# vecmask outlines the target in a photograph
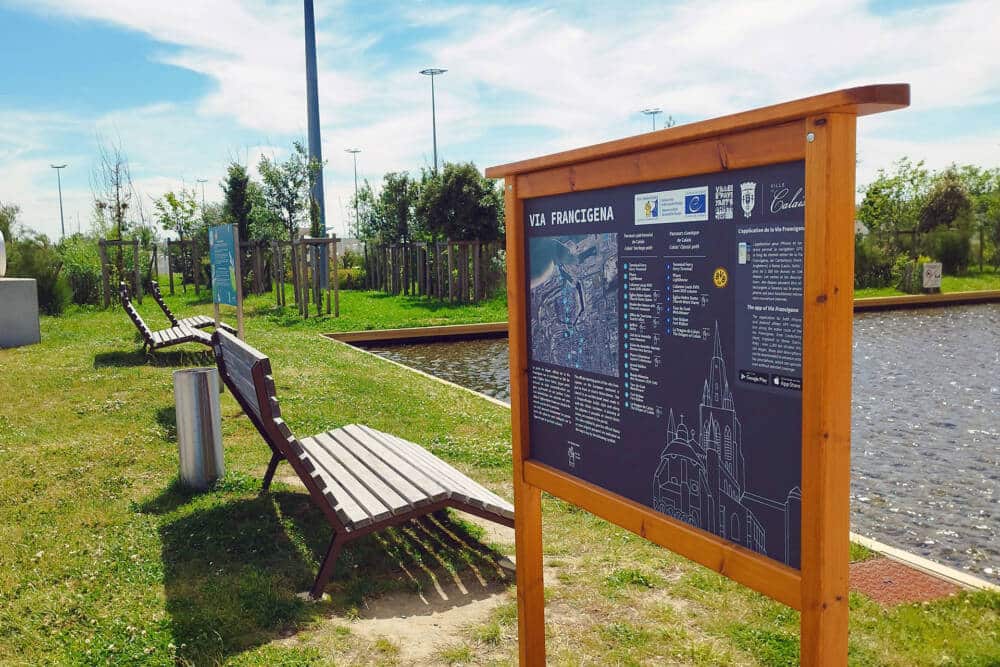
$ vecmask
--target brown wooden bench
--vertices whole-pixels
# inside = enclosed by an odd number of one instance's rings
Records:
[[[214,319],[204,315],[200,315],[179,319],[175,316],[164,300],[157,281],[151,281],[151,293],[154,299],[164,313],[170,321],[173,327],[184,326],[200,329],[210,327],[214,327],[216,323]],[[220,321],[218,326],[227,330],[235,334],[236,330],[232,326]]]
[[[507,526],[513,526],[513,506],[416,444],[362,425],[353,424],[300,440],[293,435],[281,416],[269,359],[225,330],[218,330],[211,336],[217,365],[223,380],[272,451],[272,456],[264,477],[262,493],[266,493],[279,462],[287,460],[333,528],[334,534],[310,593],[315,599],[322,595],[343,545],[368,534],[450,506]]]
[[[125,283],[120,283],[119,293],[122,306],[139,332],[143,340],[143,349],[152,351],[158,349],[189,342],[195,342],[208,346],[212,345],[210,334],[193,327],[185,325],[175,326],[167,329],[152,331],[144,321],[131,303],[129,289]]]

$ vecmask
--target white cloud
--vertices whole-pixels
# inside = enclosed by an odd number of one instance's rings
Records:
[[[339,2],[317,2],[320,79],[328,210],[342,232],[341,205],[353,195],[353,163],[343,148],[358,147],[360,176],[377,180],[386,170],[416,170],[431,163],[429,81],[416,71],[431,64],[450,68],[437,84],[438,139],[442,159],[473,160],[484,166],[633,134],[650,126],[637,110],[657,105],[681,121],[697,120],[846,86],[877,82],[907,81],[913,84],[913,106],[940,120],[939,137],[928,140],[901,139],[899,113],[861,120],[859,183],[903,154],[942,166],[952,161],[997,164],[996,136],[967,136],[947,120],[951,109],[1000,103],[1000,51],[993,42],[1000,31],[1000,8],[990,1],[970,0],[876,15],[863,0],[735,3],[728,0],[686,1],[674,4],[603,5],[564,1],[537,8],[471,3],[357,7]],[[228,159],[243,159],[253,168],[260,154],[306,134],[301,4],[227,0],[136,3],[132,0],[36,0],[20,4],[27,10],[107,23],[141,33],[164,45],[159,60],[204,75],[213,85],[194,105],[161,104],[84,119],[36,115],[24,110],[0,110],[0,177],[0,197],[23,201],[26,222],[53,232],[50,213],[55,196],[43,155],[71,133],[88,140],[73,163],[89,165],[95,131],[121,138],[144,189],[209,178],[208,199],[214,199]],[[403,31],[411,42],[388,44],[381,30]],[[85,201],[86,189],[76,188],[77,208]]]

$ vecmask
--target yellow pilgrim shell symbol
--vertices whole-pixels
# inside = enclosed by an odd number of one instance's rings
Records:
[[[728,273],[725,268],[720,267],[715,270],[713,276],[713,282],[717,288],[721,288],[725,287],[728,283]]]

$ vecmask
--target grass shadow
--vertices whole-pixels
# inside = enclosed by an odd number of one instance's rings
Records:
[[[145,365],[150,365],[156,367],[182,367],[215,366],[214,355],[210,350],[205,349],[197,351],[177,350],[144,353],[142,348],[128,352],[122,351],[114,351],[95,354],[94,359],[94,368],[119,367],[133,367]]]
[[[234,499],[218,493],[195,495],[175,483],[159,496],[141,506],[152,512],[181,515],[160,526],[161,549],[166,607],[179,658],[189,664],[220,664],[234,655],[270,641],[323,612],[325,605],[308,603],[297,597],[296,593],[307,589],[316,573],[315,555],[303,547],[297,535],[286,532],[282,504],[295,504],[294,499],[283,499],[280,494]],[[305,523],[321,528],[325,523],[320,516],[304,516]]]
[[[174,443],[177,439],[176,414],[176,410],[175,406],[166,406],[157,409],[155,417],[157,423],[164,431],[164,439],[168,442]]]
[[[395,617],[428,614],[495,594],[509,585],[509,578],[489,561],[502,558],[468,536],[460,524],[442,514],[369,535],[345,546],[328,587],[331,602],[311,603],[296,595],[310,588],[333,533],[330,525],[306,493],[279,489],[259,496],[260,481],[232,474],[217,483],[209,493],[193,493],[175,480],[159,494],[136,507],[139,511],[163,517],[160,532],[166,605],[174,643],[180,648],[178,657],[193,664],[214,664],[285,635],[321,616],[350,617],[357,615]],[[393,591],[402,595],[378,599]]]

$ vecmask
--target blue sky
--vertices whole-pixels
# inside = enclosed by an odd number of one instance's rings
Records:
[[[481,167],[644,132],[651,124],[638,110],[656,105],[683,123],[857,84],[904,81],[913,85],[913,108],[860,121],[858,183],[905,154],[939,168],[953,162],[1000,166],[1000,5],[994,1],[906,2],[901,0],[768,2],[697,1],[612,3],[578,2],[356,2],[317,0],[321,110],[329,225],[342,234],[354,177],[347,147],[359,147],[359,175],[376,181],[387,170],[417,171],[431,162],[429,81],[416,72],[429,65],[449,68],[437,85],[439,154],[443,160],[473,160]],[[0,201],[20,204],[24,224],[54,236],[59,228],[55,176],[48,164],[66,161],[63,184],[68,231],[88,227],[92,202],[90,183],[100,141],[119,141],[130,158],[134,178],[147,209],[160,194],[207,178],[206,198],[217,201],[226,164],[234,158],[254,166],[260,154],[281,156],[306,131],[301,2],[253,0],[0,0]]]

